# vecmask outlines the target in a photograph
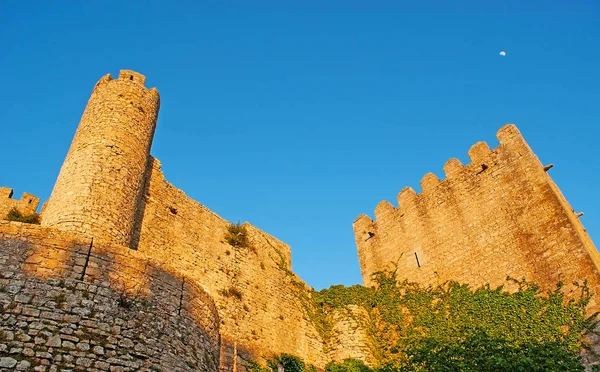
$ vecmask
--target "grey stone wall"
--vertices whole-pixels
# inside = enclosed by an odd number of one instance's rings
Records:
[[[70,246],[61,239],[70,237],[62,233],[51,238],[40,238],[43,227],[1,222],[0,227],[0,370],[65,371],[197,371],[216,372],[218,368],[220,339],[218,327],[219,319],[212,300],[201,288],[158,268],[147,265],[137,254],[128,255],[126,248],[110,247],[98,245],[93,255],[79,255],[85,245],[72,239]]]

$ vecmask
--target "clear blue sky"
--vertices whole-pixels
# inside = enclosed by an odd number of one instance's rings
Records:
[[[384,199],[394,202],[397,194],[405,185],[420,190],[419,179],[430,170],[443,179],[442,165],[453,156],[468,164],[467,150],[481,139],[497,147],[495,133],[505,123],[515,123],[543,162],[556,164],[550,173],[576,211],[585,211],[582,221],[594,240],[600,243],[600,220],[598,142],[600,118],[600,5],[599,1],[464,1],[450,7],[447,2],[259,1],[16,1],[0,0],[0,102],[0,143],[3,147],[0,185],[13,187],[18,197],[25,190],[47,200],[94,84],[105,73],[118,74],[119,69],[133,69],[147,76],[147,86],[159,88],[162,105],[152,154],[161,160],[168,180],[226,219],[248,221],[291,245],[294,271],[316,289],[339,283],[348,285],[361,282],[351,222],[363,212],[372,216],[376,204]]]

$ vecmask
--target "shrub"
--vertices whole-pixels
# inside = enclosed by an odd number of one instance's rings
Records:
[[[35,213],[34,213],[27,215],[23,215],[20,211],[15,208],[12,208],[7,215],[6,219],[9,221],[21,222],[26,223],[35,224],[39,224],[40,222],[39,214]]]
[[[347,358],[341,362],[333,361],[325,366],[325,372],[373,372],[373,370],[367,366],[361,361],[356,359],[351,358]]]
[[[266,361],[267,367],[263,368],[259,364],[252,360],[246,360],[245,365],[248,372],[279,372],[279,366],[283,367],[284,372],[317,372],[317,368],[311,364],[307,365],[301,358],[290,354],[283,353],[274,356]]]
[[[290,355],[285,353],[276,356],[273,358],[267,361],[267,366],[274,372],[278,372],[278,366],[282,365],[285,372],[303,372],[306,370],[306,366],[302,359],[296,356]]]
[[[227,228],[227,232],[225,238],[228,244],[234,247],[250,247],[250,243],[248,238],[248,234],[245,226],[238,221],[235,225],[234,223],[230,223]]]
[[[242,292],[238,289],[233,286],[229,287],[229,288],[219,291],[219,293],[225,297],[234,297],[241,301],[242,297]]]

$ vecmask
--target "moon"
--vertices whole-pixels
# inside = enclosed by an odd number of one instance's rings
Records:
[[[506,52],[504,51],[502,51],[498,54],[501,56],[506,56]]]

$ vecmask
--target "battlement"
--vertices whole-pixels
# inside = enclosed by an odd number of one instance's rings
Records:
[[[364,285],[371,285],[371,274],[387,268],[393,263],[398,263],[400,279],[415,281],[428,285],[447,280],[456,280],[477,285],[504,285],[507,275],[532,280],[552,288],[560,280],[571,283],[586,273],[595,280],[596,291],[600,292],[600,257],[576,215],[547,173],[548,167],[544,167],[528,145],[515,125],[507,124],[497,132],[498,146],[492,150],[484,141],[475,144],[467,151],[471,163],[464,165],[456,158],[448,160],[443,167],[444,180],[432,173],[425,174],[420,181],[421,193],[405,186],[398,194],[396,208],[386,200],[376,206],[373,219],[365,215],[359,216],[353,225]],[[575,251],[581,252],[576,263],[565,265],[564,257],[573,257]]]
[[[0,220],[5,218],[9,211],[15,208],[23,214],[30,214],[35,213],[38,207],[40,202],[39,198],[31,194],[24,192],[22,195],[20,200],[13,199],[13,189],[5,187],[0,187]]]
[[[144,85],[146,77],[143,75],[137,72],[130,70],[120,70],[119,76],[118,79],[121,80],[132,81],[139,84]]]
[[[145,83],[146,79],[145,75],[132,70],[120,70],[119,74],[117,79],[114,79],[110,73],[103,76],[96,84],[95,88],[97,88],[111,82],[125,82],[129,84],[133,84],[135,86],[139,86],[143,88],[147,91],[152,93],[158,95],[158,90],[154,87],[149,89],[145,87]]]
[[[397,196],[397,208],[385,200],[380,202],[374,210],[375,221],[397,211],[411,210],[419,198],[426,198],[429,193],[436,193],[437,188],[455,180],[463,180],[470,176],[477,176],[487,171],[494,172],[492,168],[496,163],[494,157],[520,157],[526,155],[535,156],[514,124],[507,124],[500,129],[496,135],[501,144],[492,150],[486,142],[477,142],[468,151],[468,155],[471,161],[469,164],[463,165],[460,160],[453,158],[449,159],[443,166],[444,179],[439,179],[435,174],[430,172],[424,175],[420,182],[422,192],[416,193],[412,187],[404,187]],[[361,220],[369,216],[361,215],[357,220]]]
[[[115,80],[109,73],[100,79],[94,88],[51,195],[42,211],[41,226],[0,220],[0,265],[17,272],[5,275],[5,282],[28,276],[25,296],[11,292],[19,313],[24,305],[32,312],[22,313],[21,320],[29,322],[37,304],[49,301],[58,292],[72,297],[75,311],[91,305],[89,289],[97,290],[110,309],[124,296],[120,289],[140,289],[151,303],[150,322],[143,320],[149,335],[160,327],[169,338],[145,346],[155,347],[152,357],[162,361],[164,347],[182,348],[171,353],[177,360],[165,361],[167,370],[187,370],[182,361],[194,360],[194,355],[209,355],[209,371],[219,363],[222,371],[239,370],[242,361],[284,352],[303,356],[307,362],[322,368],[331,357],[341,359],[350,356],[368,360],[369,352],[359,322],[337,313],[332,338],[324,339],[304,309],[298,290],[308,289],[291,271],[290,246],[246,222],[248,245],[230,244],[230,223],[168,182],[157,159],[150,155],[160,104],[158,90],[145,88],[145,75],[122,69]],[[398,278],[429,285],[452,280],[478,285],[505,285],[506,275],[519,279],[523,278],[553,290],[558,280],[568,284],[586,278],[593,293],[600,293],[600,257],[573,210],[514,125],[507,124],[496,133],[500,145],[492,149],[484,142],[475,143],[468,151],[470,162],[464,166],[458,159],[450,159],[443,165],[443,179],[431,172],[422,176],[420,193],[407,186],[397,194],[397,207],[384,200],[375,207],[374,218],[360,215],[353,224],[364,285],[372,285],[371,274],[396,264]],[[40,199],[25,192],[20,200],[12,199],[13,189],[2,187],[0,191],[0,218],[14,207],[25,213],[36,211]],[[60,284],[63,279],[74,284],[75,291],[68,293]],[[90,316],[86,321],[94,329],[101,329],[93,322],[106,318]],[[122,318],[133,327],[139,327],[127,316],[145,313],[135,311]],[[29,294],[43,298],[20,304]],[[185,338],[171,343],[171,333]],[[600,310],[600,303],[591,303],[590,310]],[[192,351],[191,359],[183,354]]]

